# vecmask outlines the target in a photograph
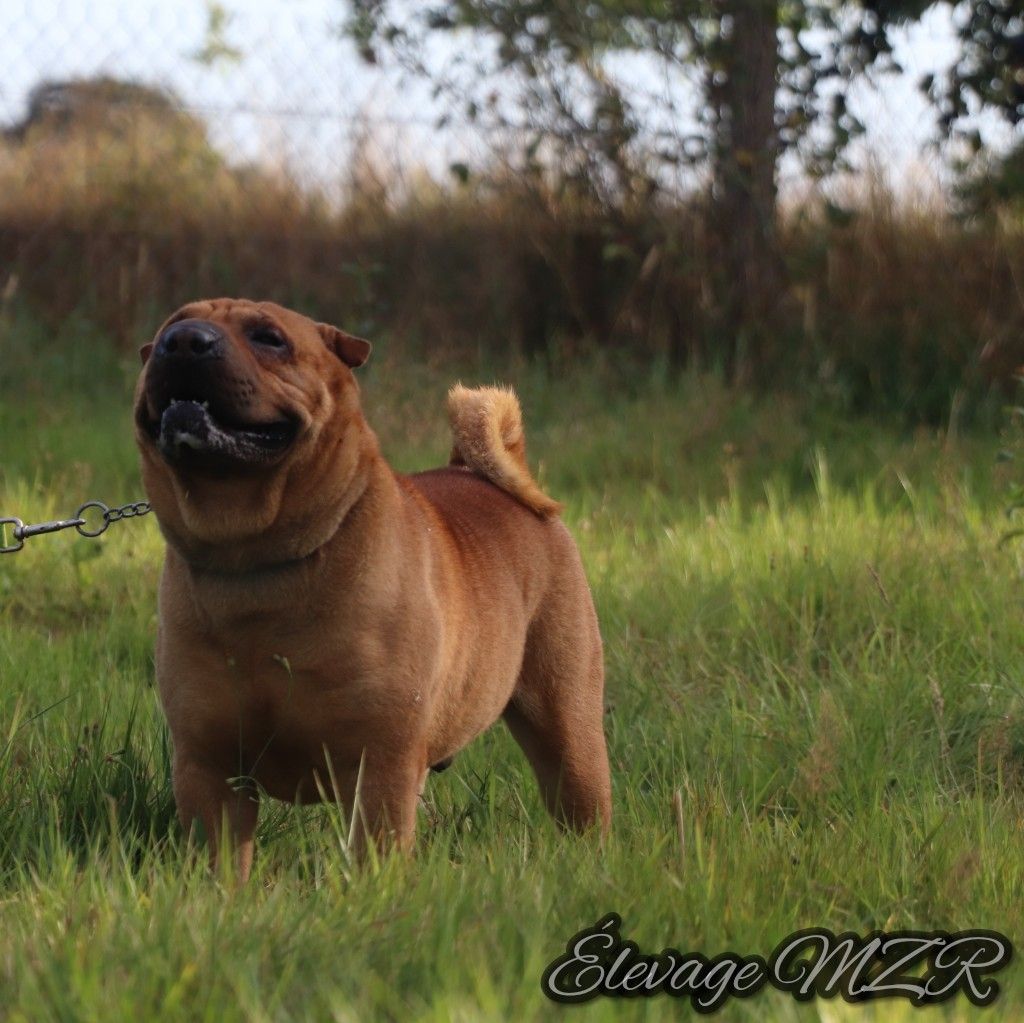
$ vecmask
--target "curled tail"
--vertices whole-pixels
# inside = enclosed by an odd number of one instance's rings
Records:
[[[530,472],[526,462],[525,441],[519,403],[512,389],[491,387],[472,389],[457,384],[448,392],[447,405],[454,441],[450,465],[464,465],[510,494],[541,517],[549,517],[561,511],[561,505],[542,492]]]

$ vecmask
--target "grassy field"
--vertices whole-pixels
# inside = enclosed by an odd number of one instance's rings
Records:
[[[1024,939],[1024,658],[1022,550],[999,545],[1006,488],[1016,470],[995,460],[1005,437],[900,432],[880,422],[847,422],[787,398],[754,401],[706,380],[620,379],[599,365],[554,379],[524,368],[504,371],[523,396],[533,460],[581,544],[604,630],[615,833],[604,849],[560,835],[546,818],[523,758],[501,726],[479,740],[429,784],[415,858],[352,871],[335,811],[277,806],[261,820],[253,883],[238,892],[186,856],[169,792],[167,738],[155,696],[151,656],[161,541],[153,518],[118,525],[97,542],[67,534],[34,540],[19,554],[0,558],[0,1018],[16,1020],[392,1020],[675,1019],[692,1011],[669,997],[558,1007],[541,995],[540,974],[573,934],[613,909],[640,948],[767,954],[788,931],[818,925],[838,930],[987,927]],[[55,339],[14,317],[0,323],[0,513],[34,520],[71,513],[90,497],[116,504],[140,496],[128,407],[136,364],[118,362],[101,339],[73,325]],[[459,367],[403,362],[382,345],[363,379],[366,408],[394,464],[406,470],[436,464],[447,454],[442,395]],[[918,1019],[917,1011],[892,1000],[869,1009],[834,1001],[803,1005],[771,991],[725,1008],[724,1019]],[[1024,1018],[1024,965],[1016,961],[998,976],[1005,990],[988,1018]],[[928,1014],[967,1019],[979,1013],[962,999]]]

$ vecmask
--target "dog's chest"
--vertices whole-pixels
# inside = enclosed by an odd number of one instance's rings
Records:
[[[328,754],[339,771],[357,764],[366,744],[377,733],[381,721],[407,720],[417,707],[395,707],[396,693],[371,667],[366,652],[359,645],[331,643],[321,630],[318,644],[300,634],[278,631],[261,637],[248,633],[235,636],[223,633],[201,644],[189,643],[188,673],[180,671],[185,662],[180,644],[172,640],[163,650],[159,667],[161,690],[172,731],[205,750],[219,750],[219,758],[256,778],[270,791],[284,787],[290,799],[295,781],[324,766]]]

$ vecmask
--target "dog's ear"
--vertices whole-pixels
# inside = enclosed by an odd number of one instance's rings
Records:
[[[328,347],[344,362],[351,368],[356,368],[366,363],[372,348],[370,342],[325,323],[317,323],[317,328]]]
[[[144,366],[147,363],[154,348],[155,344],[153,341],[142,346],[139,351],[141,361]]]

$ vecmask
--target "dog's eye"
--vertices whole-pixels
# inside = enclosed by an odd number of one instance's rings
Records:
[[[252,329],[249,333],[249,338],[252,343],[258,345],[268,348],[282,350],[288,347],[287,343],[282,335],[275,328],[263,326],[259,326]]]

